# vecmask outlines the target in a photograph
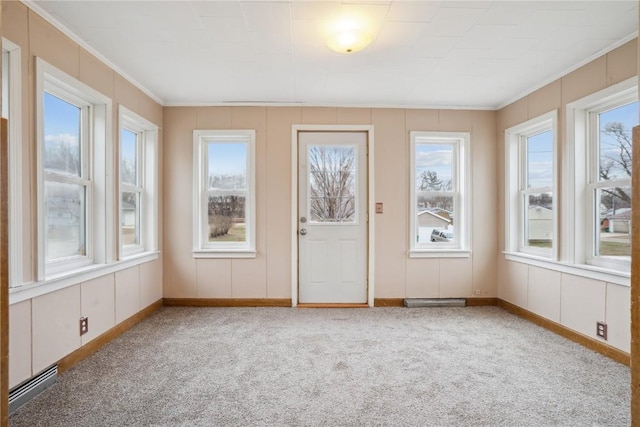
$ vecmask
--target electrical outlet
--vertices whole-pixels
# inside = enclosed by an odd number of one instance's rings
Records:
[[[597,328],[596,332],[597,336],[602,338],[607,341],[607,324],[601,321],[597,322]]]
[[[89,318],[85,316],[80,318],[80,335],[83,335],[87,333],[89,329],[88,319]]]

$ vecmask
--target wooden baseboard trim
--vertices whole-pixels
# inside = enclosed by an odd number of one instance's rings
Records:
[[[538,315],[504,300],[498,299],[498,306],[517,316],[521,317],[555,333],[614,360],[629,367],[631,362],[630,354],[598,341]]]
[[[80,362],[111,341],[124,333],[143,320],[150,316],[163,306],[163,301],[160,299],[146,308],[107,331],[73,352],[58,361],[58,373],[62,374],[66,371]]]
[[[403,307],[404,305],[404,298],[378,298],[374,299],[374,307]]]
[[[498,298],[466,298],[466,306],[497,306],[498,304]]]
[[[292,299],[244,299],[222,298],[164,298],[164,306],[207,307],[292,307]]]
[[[368,304],[364,303],[360,304],[346,303],[348,304],[338,303],[298,303],[297,307],[300,308],[369,308]]]

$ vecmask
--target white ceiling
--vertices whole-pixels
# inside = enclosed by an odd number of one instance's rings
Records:
[[[39,0],[28,3],[65,27],[119,71],[132,79],[165,105],[213,105],[227,103],[271,103],[313,105],[357,105],[376,106],[496,108],[546,83],[607,49],[629,39],[638,31],[638,1],[426,1],[384,0],[358,1],[61,1]],[[364,16],[373,35],[373,43],[363,51],[348,55],[335,54],[326,47],[326,24],[338,15],[354,13]]]

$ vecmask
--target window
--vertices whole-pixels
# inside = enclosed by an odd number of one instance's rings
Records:
[[[573,215],[567,219],[575,221],[575,226],[572,230],[576,242],[572,252],[575,262],[613,270],[628,272],[630,267],[631,246],[630,241],[631,215],[631,173],[632,129],[638,122],[637,88],[635,78],[619,84],[568,105],[569,122],[575,125],[569,128],[575,138],[574,149],[575,174],[572,201],[575,208],[569,211]]]
[[[120,257],[123,258],[143,252],[155,250],[157,245],[157,183],[157,126],[121,106],[119,107],[120,137],[119,161],[120,191],[119,225],[120,229]]]
[[[557,110],[548,113],[506,130],[506,185],[507,193],[505,199],[507,210],[506,248],[508,252],[519,252],[556,259],[554,237],[557,233],[556,204],[554,200],[555,188],[555,170],[557,122]]]
[[[106,167],[109,162],[106,144],[110,105],[109,99],[44,62],[38,59],[37,63],[38,171],[38,240],[39,280],[55,275],[66,273],[85,265],[106,263],[108,257],[106,207],[107,196]]]
[[[22,285],[22,255],[21,240],[23,235],[22,220],[22,181],[21,177],[22,165],[22,137],[21,100],[22,96],[21,77],[21,48],[6,39],[2,39],[2,116],[8,120],[9,182],[9,285],[12,288]]]
[[[255,130],[195,130],[193,135],[194,141],[194,257],[255,257],[255,195],[254,186]]]
[[[468,154],[470,137],[468,133],[422,132],[411,132],[411,237],[410,256],[468,256],[470,235],[469,224],[469,165]]]

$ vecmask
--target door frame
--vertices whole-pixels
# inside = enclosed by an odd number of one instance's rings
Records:
[[[311,132],[340,132],[351,131],[367,133],[367,211],[368,215],[367,240],[367,303],[369,307],[374,307],[374,273],[375,247],[374,243],[375,231],[374,164],[374,125],[292,125],[291,181],[291,295],[292,307],[297,307],[299,298],[298,287],[298,276],[299,272],[298,263],[299,250],[298,245],[298,194],[299,150],[298,133],[302,131]]]

